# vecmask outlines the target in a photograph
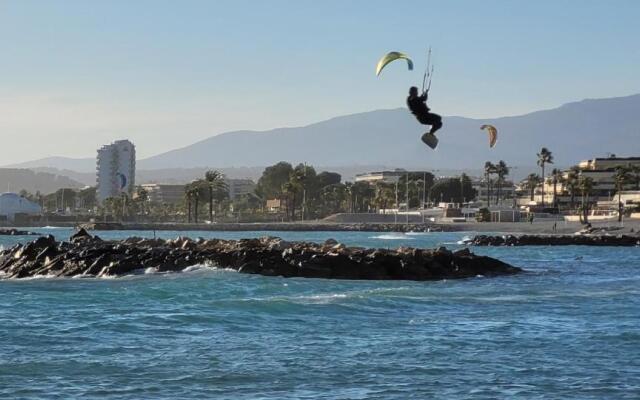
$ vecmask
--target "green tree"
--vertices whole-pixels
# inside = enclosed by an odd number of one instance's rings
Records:
[[[496,203],[502,200],[502,188],[504,185],[506,176],[508,176],[510,172],[510,168],[507,165],[505,161],[501,160],[494,166],[495,173],[497,176],[496,182],[497,190]]]
[[[486,186],[487,191],[486,196],[487,202],[487,206],[490,206],[491,201],[492,187],[491,175],[495,173],[496,171],[496,167],[492,162],[488,161],[486,161],[484,166],[484,170]]]
[[[295,183],[288,181],[283,184],[281,191],[282,194],[280,199],[285,201],[286,216],[289,220],[293,220],[295,216],[295,207],[296,195],[297,189]]]
[[[186,185],[185,186],[185,197],[187,208],[188,222],[191,223],[192,219],[196,223],[198,223],[199,213],[199,205],[201,201],[205,196],[206,188],[206,182],[200,180],[196,180]]]
[[[551,181],[553,185],[553,206],[556,207],[558,206],[557,195],[557,186],[558,184],[562,184],[564,179],[563,177],[563,173],[560,169],[556,168],[554,168],[551,173]]]
[[[89,210],[94,208],[98,205],[97,201],[96,192],[96,187],[89,187],[81,190],[78,194],[78,198],[81,209],[82,208]]]
[[[375,205],[378,210],[384,210],[385,214],[389,206],[393,204],[395,208],[398,208],[398,204],[396,203],[396,199],[395,184],[391,184],[380,181],[375,184],[375,197],[373,201]]]
[[[541,177],[534,173],[530,173],[527,177],[524,184],[524,187],[529,190],[530,194],[530,200],[534,202],[535,190],[537,187],[541,182]]]
[[[337,173],[333,172],[324,171],[317,174],[316,179],[318,188],[321,189],[331,185],[341,184],[341,175]]]
[[[283,185],[288,182],[293,171],[292,165],[286,162],[280,162],[272,166],[266,168],[257,183],[255,193],[264,200],[277,198],[281,197]]]
[[[314,204],[318,200],[317,196],[320,189],[317,184],[317,177],[315,169],[311,166],[301,163],[296,166],[290,176],[290,182],[296,192],[293,203],[293,212],[295,216],[295,209],[297,205],[295,200],[298,199],[302,219],[304,220],[308,212],[308,206]]]
[[[640,165],[636,164],[630,166],[631,181],[635,186],[635,190],[640,190]]]
[[[228,186],[222,173],[216,170],[210,170],[205,173],[205,180],[207,187],[209,207],[209,220],[213,223],[214,207],[214,198],[219,202],[225,198],[225,193],[228,197]]]
[[[588,217],[590,201],[589,197],[592,191],[594,186],[594,182],[592,178],[581,175],[579,179],[579,187],[581,192],[582,198],[582,211],[583,221],[585,224],[588,223]]]
[[[320,212],[324,216],[343,211],[343,205],[347,198],[347,190],[345,185],[341,183],[324,186],[321,190],[321,198],[323,199]]]
[[[621,195],[626,185],[627,185],[632,181],[632,177],[630,169],[631,168],[619,166],[615,168],[614,182],[618,197],[618,222],[622,222],[624,207],[621,199]]]
[[[545,194],[544,190],[545,174],[545,168],[546,164],[553,164],[553,157],[552,152],[547,149],[546,147],[542,147],[539,153],[537,153],[537,165],[541,167],[541,172],[542,186],[541,190],[542,200],[542,207],[546,206],[545,205]]]
[[[147,204],[149,201],[149,196],[147,190],[142,187],[138,187],[136,190],[136,195],[134,201],[136,208],[138,212],[144,215],[147,213],[147,208],[148,210]]]
[[[350,187],[350,191],[349,195],[351,204],[352,204],[351,208],[352,212],[360,212],[367,211],[373,203],[373,199],[375,198],[376,192],[372,185],[371,185],[366,182],[354,182]]]
[[[237,196],[233,201],[233,208],[235,212],[256,212],[260,207],[263,201],[256,195],[252,193],[247,193]]]
[[[477,192],[473,187],[471,181],[464,173],[463,176],[456,178],[447,178],[438,180],[433,186],[431,192],[434,199],[446,202],[455,202],[461,200],[461,196],[467,199],[472,199],[477,196]]]
[[[570,195],[570,208],[573,210],[575,206],[575,199],[576,195],[579,191],[580,170],[578,166],[573,166],[569,171],[565,182],[567,190]]]

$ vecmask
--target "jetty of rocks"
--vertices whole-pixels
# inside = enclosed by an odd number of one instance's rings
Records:
[[[467,278],[480,275],[489,277],[519,273],[521,269],[490,257],[475,255],[466,249],[453,252],[443,248],[431,250],[412,248],[400,248],[393,250],[348,247],[331,239],[321,244],[304,242],[290,242],[274,237],[235,240],[178,238],[170,240],[131,237],[125,240],[107,241],[81,230],[66,241],[56,241],[53,236],[43,236],[29,243],[16,245],[0,252],[0,273],[3,278],[21,278],[44,275],[53,276],[120,276],[134,273],[138,270],[152,268],[158,272],[181,271],[187,267],[202,264],[232,269],[242,273],[257,274],[269,276],[342,279],[395,280],[433,280]]]
[[[550,246],[575,245],[598,246],[640,246],[640,237],[631,235],[522,235],[518,236],[514,235],[495,236],[485,235],[478,235],[466,243],[475,246]]]

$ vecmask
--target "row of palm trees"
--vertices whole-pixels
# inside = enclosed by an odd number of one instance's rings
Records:
[[[547,164],[553,164],[553,154],[544,146],[537,155],[537,164],[541,169],[541,177],[533,173],[526,178],[525,186],[530,192],[530,197],[533,201],[536,187],[541,184],[541,203],[544,208],[545,204],[545,182],[553,184],[553,206],[557,207],[558,203],[557,198],[557,185],[562,184],[570,196],[570,207],[573,209],[575,205],[575,199],[577,194],[581,195],[581,209],[584,222],[587,222],[590,203],[590,195],[592,194],[595,184],[594,179],[583,175],[579,167],[575,166],[570,169],[566,175],[560,170],[556,168],[553,169],[548,179],[546,179],[545,172],[545,168]],[[619,208],[618,219],[621,222],[623,213],[623,205],[621,199],[622,192],[626,186],[633,183],[636,190],[640,190],[640,166],[630,166],[626,167],[620,166],[615,169],[614,181],[615,189],[618,195],[618,204]]]
[[[504,161],[500,160],[497,164],[493,164],[493,163],[489,161],[485,162],[484,171],[485,175],[485,179],[487,186],[487,206],[490,206],[491,202],[491,198],[493,186],[494,182],[496,186],[496,198],[495,203],[498,203],[502,196],[502,188],[506,182],[505,178],[509,175],[510,169]],[[496,174],[496,180],[492,182],[491,176]]]
[[[228,185],[223,174],[216,170],[210,170],[205,173],[204,179],[196,180],[185,186],[185,196],[187,204],[187,214],[189,224],[192,220],[192,216],[195,223],[199,222],[198,221],[200,200],[204,199],[208,199],[209,221],[213,221],[214,209],[214,200],[219,203],[228,197],[229,193]]]

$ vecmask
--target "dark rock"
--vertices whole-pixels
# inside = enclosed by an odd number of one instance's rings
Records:
[[[93,237],[83,228],[81,228],[69,238],[71,243],[76,243],[85,240],[90,239]]]
[[[627,247],[640,246],[640,241],[638,237],[629,235],[526,235],[516,236],[512,235],[498,236],[478,235],[472,239],[470,244],[476,246],[558,246],[571,245],[594,246],[625,246]]]
[[[14,228],[9,228],[11,229],[0,229],[0,235],[19,236],[40,236],[40,234],[34,232],[18,230]]]
[[[321,244],[301,242],[286,242],[279,238],[229,240],[215,239],[194,241],[183,237],[172,240],[132,238],[120,241],[106,241],[96,240],[85,232],[76,233],[70,240],[75,243],[57,242],[52,236],[42,237],[28,244],[15,246],[0,253],[0,271],[11,277],[25,277],[46,274],[60,276],[86,275],[93,276],[117,276],[127,274],[141,268],[155,268],[159,271],[180,271],[187,267],[198,264],[208,264],[237,270],[242,273],[258,274],[270,276],[346,279],[390,279],[423,280],[465,278],[479,275],[492,276],[518,273],[520,269],[491,258],[476,256],[467,249],[461,250],[454,253],[443,247],[433,250],[402,248],[396,250],[351,248],[332,240]]]

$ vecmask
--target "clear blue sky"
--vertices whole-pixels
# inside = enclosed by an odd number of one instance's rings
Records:
[[[0,165],[52,155],[92,158],[98,145],[126,136],[134,141],[142,158],[229,130],[303,125],[338,115],[384,108],[402,107],[408,85],[420,82],[427,45],[433,46],[436,69],[432,93],[432,108],[445,115],[492,117],[524,113],[580,99],[627,95],[640,92],[640,1],[346,1],[117,1],[0,1],[0,134],[3,140],[21,138],[11,150],[2,145]],[[388,50],[402,50],[413,55],[418,69],[411,74],[401,65],[392,65],[379,79],[374,76],[375,61]]]

